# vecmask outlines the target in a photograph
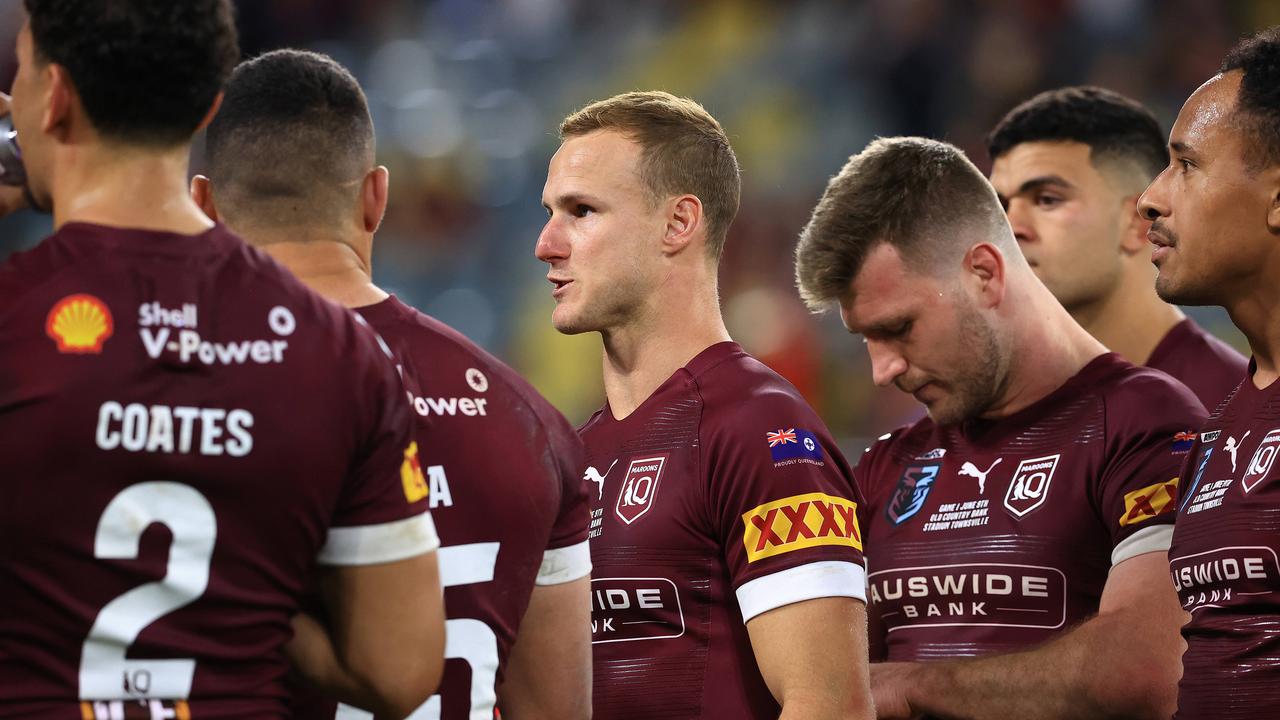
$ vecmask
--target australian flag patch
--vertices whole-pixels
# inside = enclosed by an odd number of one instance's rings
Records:
[[[765,433],[772,459],[776,466],[798,463],[823,464],[823,454],[821,446],[815,434],[807,430],[794,428],[789,428]]]

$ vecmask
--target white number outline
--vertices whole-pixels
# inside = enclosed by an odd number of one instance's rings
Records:
[[[172,539],[165,576],[160,580],[140,585],[111,600],[100,610],[83,644],[79,673],[79,691],[81,700],[118,700],[148,698],[183,700],[189,698],[195,670],[195,659],[127,659],[127,651],[143,630],[166,615],[198,599],[206,590],[217,532],[216,518],[212,506],[200,492],[190,486],[174,482],[158,481],[135,484],[118,493],[108,504],[100,518],[95,537],[94,556],[100,559],[136,559],[142,534],[155,522],[170,528]]]
[[[463,659],[472,670],[469,720],[492,720],[496,703],[496,678],[499,662],[497,637],[493,630],[481,620],[469,618],[446,619],[446,636],[445,659]],[[442,588],[490,582],[494,579],[500,542],[489,542],[440,547],[438,557]],[[405,719],[408,720],[441,720],[441,695],[435,694]],[[339,705],[334,720],[367,720],[374,717],[370,713],[345,705]]]

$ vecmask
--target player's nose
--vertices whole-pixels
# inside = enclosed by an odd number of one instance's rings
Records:
[[[1020,244],[1034,242],[1036,238],[1034,227],[1031,223],[1028,210],[1023,202],[1011,201],[1006,209],[1006,214],[1015,238]]]
[[[539,235],[535,248],[535,257],[541,261],[551,264],[568,257],[569,251],[569,244],[566,240],[563,232],[554,216],[547,221]]]
[[[1138,199],[1137,212],[1143,218],[1150,222],[1162,217],[1168,217],[1171,213],[1166,186],[1170,168],[1165,168],[1151,183]]]
[[[905,372],[908,366],[906,360],[901,353],[881,342],[868,340],[867,345],[872,367],[873,382],[878,386],[886,387],[892,384],[894,380]]]

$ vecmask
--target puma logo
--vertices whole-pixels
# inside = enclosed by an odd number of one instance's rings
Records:
[[[998,458],[984,471],[980,471],[972,462],[966,461],[958,473],[961,476],[967,476],[975,478],[979,481],[979,493],[984,495],[986,478],[993,469],[997,465],[1002,461],[1002,458]]]
[[[616,458],[603,475],[599,473],[594,466],[589,466],[584,473],[583,480],[590,480],[598,485],[598,499],[602,499],[604,486],[604,481],[606,477],[618,460]]]
[[[1247,431],[1241,438],[1238,443],[1233,436],[1229,436],[1224,448],[1231,455],[1232,472],[1236,472],[1237,453],[1240,446],[1252,431]]]

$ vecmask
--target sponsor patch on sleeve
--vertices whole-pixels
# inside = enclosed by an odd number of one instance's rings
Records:
[[[1179,479],[1175,477],[1169,481],[1158,483],[1125,494],[1125,511],[1118,522],[1121,527],[1138,524],[1167,512],[1172,512],[1176,507],[1177,490]]]
[[[1181,432],[1176,433],[1173,439],[1172,454],[1178,455],[1185,454],[1190,451],[1197,437],[1197,433],[1192,431]]]
[[[743,514],[744,528],[744,544],[749,562],[817,546],[845,546],[861,551],[863,547],[860,530],[856,516],[857,506],[855,502],[823,493],[816,492],[793,496],[761,505]]]
[[[418,447],[415,440],[406,448],[400,471],[404,493],[407,501],[411,504],[427,497],[430,492],[421,467],[418,455]]]
[[[766,431],[766,439],[775,467],[800,463],[823,465],[823,454],[821,446],[815,433],[807,430],[795,428],[781,428],[776,431]]]

